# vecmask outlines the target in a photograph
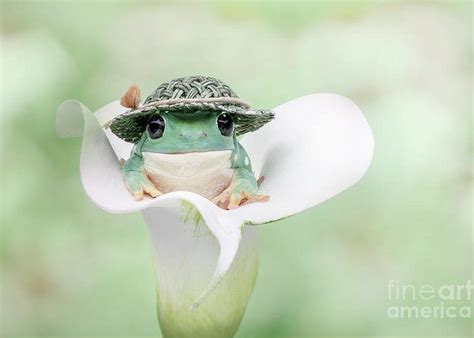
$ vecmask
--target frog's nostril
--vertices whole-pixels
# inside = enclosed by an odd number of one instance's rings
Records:
[[[208,135],[207,133],[203,131],[202,133],[204,136],[205,137],[209,136]]]
[[[181,133],[180,132],[179,137],[183,138],[181,137],[183,137],[185,136]]]

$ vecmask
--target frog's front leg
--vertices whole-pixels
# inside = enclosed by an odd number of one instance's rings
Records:
[[[160,195],[160,192],[149,179],[146,174],[144,169],[142,157],[134,153],[125,163],[122,168],[122,172],[124,179],[126,187],[136,200],[141,200],[145,193],[152,197],[156,197]]]
[[[223,192],[213,199],[213,202],[217,204],[217,205],[226,209],[234,209],[243,204],[255,202],[265,202],[269,200],[269,196],[262,194],[258,194],[258,183],[253,174],[248,170],[244,168],[236,168],[232,180],[230,184]]]

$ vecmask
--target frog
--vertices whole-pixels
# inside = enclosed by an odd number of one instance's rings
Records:
[[[273,118],[273,112],[266,110],[255,111],[249,109],[249,105],[243,101],[223,82],[214,78],[201,76],[192,76],[174,80],[161,85],[140,106],[140,92],[137,86],[131,86],[121,100],[121,105],[131,109],[112,121],[111,126],[112,132],[126,141],[134,143],[129,158],[122,164],[121,171],[125,185],[135,200],[140,201],[145,198],[155,198],[163,194],[175,191],[189,191],[199,194],[224,209],[231,210],[248,203],[268,201],[271,197],[259,192],[259,187],[263,181],[263,177],[257,179],[253,172],[251,159],[239,140],[241,135],[256,130]]]

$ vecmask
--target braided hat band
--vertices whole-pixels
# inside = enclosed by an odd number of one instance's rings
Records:
[[[225,112],[230,114],[234,120],[236,127],[236,134],[240,135],[257,130],[275,117],[271,110],[251,110],[249,104],[238,97],[232,89],[222,82],[214,78],[201,76],[192,76],[184,78],[179,78],[159,86],[145,101],[143,105],[137,106],[113,119],[109,124],[112,132],[125,141],[135,143],[139,141],[149,121],[161,111],[191,113],[200,110],[208,110]]]

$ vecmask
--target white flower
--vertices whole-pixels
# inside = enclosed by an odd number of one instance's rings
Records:
[[[103,124],[126,110],[117,101],[104,106],[93,114],[83,105],[76,101],[65,101],[58,110],[57,129],[60,136],[67,137],[83,135],[80,166],[81,179],[84,189],[93,202],[102,209],[114,213],[125,213],[143,210],[152,235],[152,242],[159,240],[158,236],[168,236],[169,232],[156,233],[158,227],[172,224],[176,227],[187,222],[182,219],[183,201],[195,207],[220,247],[216,266],[204,290],[189,292],[199,296],[192,301],[182,296],[183,306],[197,308],[217,286],[231,266],[237,254],[244,224],[256,225],[275,221],[295,214],[317,205],[355,184],[365,173],[372,159],[374,143],[370,127],[358,107],[349,99],[333,94],[315,94],[293,100],[274,108],[276,119],[256,132],[245,135],[241,142],[250,156],[256,177],[263,175],[265,179],[260,190],[271,197],[270,202],[245,205],[233,210],[223,210],[204,198],[191,192],[179,191],[166,194],[154,199],[135,201],[124,185],[119,166],[119,159],[128,159],[132,145],[123,141],[107,130],[102,129]],[[160,273],[173,272],[173,267],[159,267]],[[180,240],[168,237],[167,240],[179,246]],[[193,248],[188,248],[187,257],[193,257]],[[253,284],[244,293],[249,298]],[[188,288],[196,288],[193,284],[190,280]],[[248,301],[244,299],[242,314]],[[176,265],[178,260],[186,256],[176,257]],[[175,295],[175,303],[181,296]],[[161,257],[155,258],[156,265]],[[206,264],[213,266],[208,259]]]

